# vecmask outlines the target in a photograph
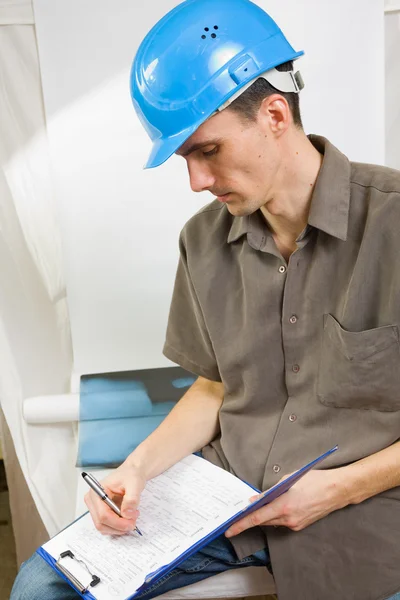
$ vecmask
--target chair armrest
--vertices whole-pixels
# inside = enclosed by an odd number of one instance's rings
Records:
[[[50,395],[33,397],[25,399],[23,403],[23,415],[26,422],[30,424],[42,424],[79,421],[79,406],[80,398],[79,394],[60,394],[58,395]]]

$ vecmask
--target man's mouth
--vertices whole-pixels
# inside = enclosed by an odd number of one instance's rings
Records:
[[[225,202],[229,199],[230,193],[226,193],[224,194],[215,194],[217,199],[221,202]]]

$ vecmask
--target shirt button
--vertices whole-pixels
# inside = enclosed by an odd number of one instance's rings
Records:
[[[286,267],[282,265],[282,266],[279,267],[279,272],[281,273],[285,273],[286,271]]]
[[[292,366],[292,370],[294,373],[298,373],[300,370],[300,369],[299,365],[296,364]]]
[[[296,421],[297,417],[295,414],[291,414],[289,417],[289,421],[292,422]]]
[[[273,471],[276,473],[278,473],[281,469],[282,468],[278,465],[274,465],[273,467]]]
[[[297,317],[296,315],[292,315],[289,320],[291,324],[295,324],[297,321]]]

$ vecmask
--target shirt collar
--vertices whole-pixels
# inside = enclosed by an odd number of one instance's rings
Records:
[[[249,216],[245,216],[243,217],[234,217],[228,236],[227,241],[229,243],[234,242],[239,239],[242,235],[247,234],[249,230]]]
[[[311,203],[308,224],[344,241],[347,237],[349,205],[350,201],[350,161],[326,139],[320,136],[310,135],[309,139],[314,146],[323,156],[323,161],[315,185]],[[261,211],[242,217],[234,217],[227,239],[228,244],[237,240],[245,234],[252,238],[252,245],[260,249],[264,247],[267,242],[266,238],[270,233],[260,212]]]
[[[350,201],[350,184],[351,166],[348,158],[344,155],[327,140],[321,136],[310,135],[309,139],[314,146],[323,156],[323,162],[317,178],[313,193],[308,221],[309,224],[327,233],[344,241],[347,239],[348,221]]]

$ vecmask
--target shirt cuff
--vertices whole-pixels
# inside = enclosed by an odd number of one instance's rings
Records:
[[[177,364],[188,371],[196,375],[201,376],[212,381],[221,382],[221,378],[219,372],[217,368],[213,369],[204,367],[192,361],[185,355],[181,353],[169,345],[170,344],[165,343],[163,350],[163,354],[169,359],[173,362]]]

